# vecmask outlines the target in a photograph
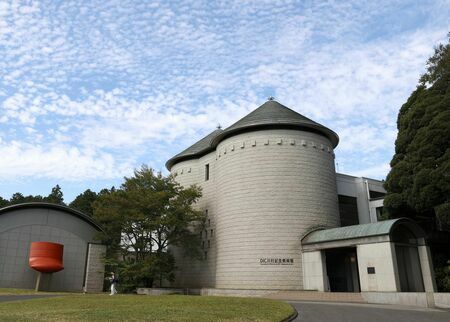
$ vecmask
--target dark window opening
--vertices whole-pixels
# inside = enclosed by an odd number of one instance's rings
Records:
[[[355,225],[359,224],[357,204],[357,199],[354,197],[345,196],[341,195],[338,195],[339,209],[341,225],[342,227],[346,226]]]
[[[377,219],[380,221],[383,220],[383,207],[377,207],[376,210]]]
[[[380,198],[385,196],[386,194],[382,192],[373,191],[369,190],[369,193],[370,199]]]
[[[208,240],[208,248],[210,248],[210,240]]]
[[[204,258],[206,261],[207,257],[207,251],[205,251],[204,254]]]
[[[210,174],[209,171],[209,164],[206,164],[205,167],[205,181],[208,181],[209,179]]]
[[[213,229],[211,229],[210,232],[210,237],[214,236],[213,235]]]

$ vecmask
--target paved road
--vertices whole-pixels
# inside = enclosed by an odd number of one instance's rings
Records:
[[[356,322],[360,321],[365,322],[450,322],[450,310],[438,309],[427,309],[413,308],[390,305],[385,305],[338,303],[302,302],[290,302],[298,311],[298,317],[293,321],[300,322]]]
[[[0,295],[0,302],[15,301],[25,300],[39,298],[45,298],[59,296],[61,295]]]

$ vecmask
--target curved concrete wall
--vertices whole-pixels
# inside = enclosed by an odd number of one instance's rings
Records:
[[[216,288],[263,289],[302,289],[302,273],[300,237],[312,227],[320,225],[331,227],[339,226],[339,217],[333,153],[329,139],[317,134],[294,130],[266,130],[240,134],[226,139],[219,144],[216,150],[217,215],[216,220],[217,233]]]
[[[35,287],[37,273],[28,266],[29,250],[32,241],[46,241],[64,244],[64,253],[63,258],[64,270],[50,275],[44,274],[41,284],[41,289],[56,291],[81,291],[83,286],[88,242],[95,242],[94,237],[98,231],[92,225],[77,217],[61,211],[43,208],[12,210],[0,216],[0,287],[14,287],[31,289]]]
[[[184,256],[182,249],[173,246],[172,250],[176,259],[176,264],[178,268],[176,272],[176,277],[174,285],[186,287],[214,287],[215,283],[215,258],[216,254],[215,249],[216,245],[215,241],[216,199],[215,151],[208,154],[198,159],[179,162],[172,167],[171,173],[176,175],[176,181],[185,187],[195,184],[199,185],[202,189],[202,197],[196,205],[196,209],[207,212],[206,227],[202,230],[201,239],[199,235],[199,241],[203,255],[203,260],[197,260]],[[205,165],[209,164],[210,179],[205,181]]]
[[[300,237],[315,226],[339,227],[339,216],[333,152],[331,142],[326,138],[318,134],[296,130],[264,130],[239,134],[226,139],[217,146],[216,150],[198,159],[183,161],[173,165],[171,172],[182,186],[199,185],[203,188],[203,196],[196,206],[203,211],[208,210],[207,235],[203,230],[201,242],[207,255],[205,260],[193,260],[184,256],[179,248],[173,248],[178,268],[174,285],[186,287],[209,287],[237,289],[303,289]],[[205,164],[209,164],[210,172],[209,180],[205,181]]]

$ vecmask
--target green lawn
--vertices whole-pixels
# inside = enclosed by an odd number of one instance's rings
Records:
[[[22,295],[35,294],[37,293],[33,290],[29,289],[22,289],[4,288],[0,288],[0,295]],[[46,294],[48,293],[42,292],[39,293]]]
[[[60,294],[78,294],[80,293],[76,293],[60,292],[61,293],[55,292],[47,292],[39,291],[37,294],[34,289],[24,289],[4,288],[0,288],[0,295],[32,295],[39,294],[44,295],[49,294],[53,295]]]
[[[0,303],[0,321],[71,321],[75,320],[94,321],[131,320],[138,321],[191,321],[195,322],[208,321],[280,321],[293,313],[293,309],[289,304],[273,300],[254,298],[241,298],[173,295],[159,296],[117,295],[112,297],[106,294],[86,295],[71,295],[59,297]]]

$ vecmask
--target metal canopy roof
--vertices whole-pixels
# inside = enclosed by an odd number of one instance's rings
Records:
[[[62,211],[72,215],[78,217],[88,223],[92,226],[99,231],[103,231],[102,227],[95,221],[90,217],[83,213],[79,211],[63,205],[49,203],[43,202],[29,202],[25,203],[11,205],[0,209],[0,215],[8,212],[22,209],[43,208],[52,209]]]
[[[406,218],[397,218],[399,219],[394,219],[382,221],[375,223],[363,224],[329,229],[317,230],[311,232],[302,239],[302,245],[312,244],[343,240],[377,236],[388,235],[399,225],[405,225],[418,237],[425,237],[425,232],[418,225],[411,220]]]

